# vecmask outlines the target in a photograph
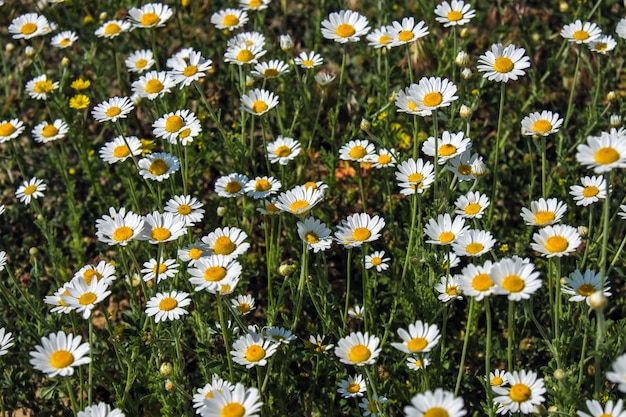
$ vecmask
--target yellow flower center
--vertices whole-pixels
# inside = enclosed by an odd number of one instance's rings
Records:
[[[84,272],[83,276],[83,280],[88,284],[86,285],[90,285],[93,278],[96,277],[97,280],[101,280],[102,276],[99,272],[93,269],[88,269]]]
[[[620,159],[620,155],[617,150],[611,147],[605,147],[599,149],[594,156],[595,162],[602,165],[606,165],[614,163]]]
[[[248,6],[251,8],[256,8],[261,6],[262,5],[262,1],[260,0],[250,0]]]
[[[484,247],[481,243],[473,242],[466,246],[466,252],[473,255],[477,254],[483,251]]]
[[[498,386],[502,385],[504,381],[503,380],[500,376],[495,376],[495,377],[491,379],[490,384],[493,386]]]
[[[356,31],[354,27],[350,24],[346,23],[341,23],[336,29],[336,35],[342,38],[346,38],[350,37],[354,35]]]
[[[449,415],[445,408],[438,407],[433,407],[429,409],[423,414],[423,417],[449,417]]]
[[[267,191],[271,189],[271,185],[269,181],[266,179],[260,179],[256,181],[255,186],[255,191]]]
[[[315,244],[319,242],[320,240],[319,236],[316,233],[312,232],[309,232],[305,233],[305,240],[310,244]]]
[[[85,292],[78,298],[78,302],[79,304],[84,306],[93,304],[93,303],[97,298],[96,294],[92,292]]]
[[[447,295],[451,296],[455,296],[459,294],[461,294],[460,293],[457,286],[455,285],[453,285],[448,287],[447,286],[446,291]]]
[[[65,38],[63,39],[59,42],[59,44],[60,46],[65,47],[69,45],[70,43],[70,39],[66,38]]]
[[[180,204],[177,208],[177,212],[181,215],[185,216],[190,214],[192,211],[192,209],[189,205],[185,204]]]
[[[471,283],[473,289],[477,291],[482,292],[489,290],[494,284],[493,282],[487,273],[477,274],[472,280]]]
[[[348,384],[346,388],[346,391],[353,394],[360,392],[361,388],[359,383],[353,381]]]
[[[579,31],[575,31],[572,36],[573,38],[574,39],[578,41],[583,41],[589,38],[589,34],[587,31],[581,30],[577,30]]]
[[[221,412],[221,417],[243,417],[245,414],[245,409],[241,404],[236,402],[226,404],[222,409]]]
[[[189,257],[194,260],[196,260],[200,258],[204,252],[204,251],[198,248],[191,248],[189,251]]]
[[[587,198],[594,197],[599,193],[599,189],[595,186],[586,186],[588,187],[584,187],[582,191],[582,195]]]
[[[214,398],[213,392],[212,391],[208,391],[205,395],[205,398]]]
[[[297,200],[290,205],[290,211],[295,212],[300,212],[303,210],[307,209],[310,205],[308,201],[304,200]]]
[[[156,176],[159,176],[164,174],[169,170],[169,166],[168,165],[164,160],[159,158],[160,159],[155,159],[150,165],[148,169],[150,173]]]
[[[240,62],[248,62],[254,58],[254,57],[253,53],[249,50],[247,49],[243,49],[238,52],[236,59]]]
[[[162,299],[159,303],[159,309],[162,311],[169,311],[177,307],[178,303],[175,298],[171,297],[169,297]]]
[[[241,184],[236,181],[232,181],[228,183],[227,183],[225,187],[224,187],[227,192],[233,194],[234,194],[240,191],[241,189]]]
[[[188,65],[183,71],[183,75],[186,77],[191,77],[197,74],[198,70],[197,66],[193,65]]]
[[[398,35],[398,40],[402,41],[403,42],[407,42],[414,38],[414,34],[412,31],[408,30],[402,30]]]
[[[416,111],[416,110],[418,107],[417,103],[410,101],[407,104],[408,107],[410,111]]]
[[[568,240],[561,236],[551,236],[546,240],[545,247],[550,253],[557,253],[564,252],[568,247]]]
[[[377,266],[382,264],[382,259],[379,257],[375,257],[371,259],[371,263],[373,266]]]
[[[148,63],[149,62],[145,59],[138,59],[135,63],[135,67],[139,69],[145,68]]]
[[[435,107],[441,104],[443,100],[443,95],[439,92],[431,92],[424,95],[423,102],[424,106],[431,107]]]
[[[33,33],[37,30],[37,26],[35,23],[29,22],[23,25],[20,30],[23,35],[29,35]]]
[[[127,226],[121,226],[115,230],[112,236],[113,240],[120,242],[128,240],[134,235],[134,230]]]
[[[170,115],[166,120],[165,129],[167,132],[174,133],[180,130],[184,125],[185,124],[183,118],[177,115]]]
[[[264,77],[267,78],[272,78],[278,76],[279,74],[278,70],[274,68],[269,68],[264,71]]]
[[[42,136],[48,138],[52,137],[58,134],[59,130],[53,125],[49,124],[42,129]]]
[[[552,125],[548,120],[542,119],[534,122],[532,126],[532,130],[539,133],[544,134],[548,132],[552,129]]]
[[[390,42],[394,39],[390,37],[385,35],[382,35],[379,39],[379,44],[384,45],[386,45],[390,43]]]
[[[577,289],[578,294],[587,297],[594,293],[596,290],[594,286],[591,284],[587,283],[579,286]]]
[[[608,50],[608,45],[605,43],[597,43],[594,45],[594,49],[598,51],[605,51],[607,48]]]
[[[106,117],[110,117],[109,118],[117,116],[121,113],[121,109],[118,107],[114,106],[108,108],[105,113]]]
[[[510,388],[509,395],[512,401],[520,403],[524,402],[529,400],[531,396],[531,392],[528,386],[521,383],[519,383],[514,385]]]
[[[34,88],[33,88],[35,92],[39,94],[43,94],[51,92],[54,88],[53,82],[50,80],[46,80],[42,81],[39,81],[35,83]]]
[[[24,189],[23,193],[26,195],[31,195],[36,192],[37,188],[35,185],[29,185]]]
[[[462,19],[463,15],[460,11],[455,10],[451,10],[447,15],[447,19],[452,22],[454,22],[458,21]]]
[[[349,155],[351,158],[356,159],[360,159],[364,157],[367,153],[365,148],[359,145],[356,145],[350,150]]]
[[[222,24],[227,27],[230,27],[235,26],[239,23],[239,19],[236,15],[232,14],[227,14],[229,15],[224,16]]]
[[[499,57],[495,59],[494,65],[494,69],[496,72],[503,73],[508,73],[512,71],[514,67],[514,65],[511,59],[507,57]]]
[[[220,266],[213,266],[207,268],[204,273],[204,279],[207,281],[211,282],[215,282],[220,281],[226,277],[227,272],[225,268]]]
[[[237,309],[240,313],[244,313],[250,311],[251,308],[249,304],[244,302],[242,302],[236,307]]]
[[[164,87],[163,83],[160,80],[156,79],[151,79],[146,82],[145,89],[146,93],[150,94],[154,94],[158,93],[162,91]]]
[[[314,66],[314,62],[312,60],[306,59],[302,61],[302,66],[308,68],[310,68]]]
[[[110,23],[106,25],[104,29],[104,34],[107,35],[113,35],[118,33],[121,31],[121,27],[116,23]]]
[[[383,154],[378,156],[378,163],[381,165],[385,165],[389,164],[392,160],[390,156],[387,154]]]
[[[505,290],[510,293],[517,293],[522,291],[525,287],[525,282],[520,276],[516,275],[507,275],[502,281],[501,287]]]
[[[465,214],[470,215],[475,215],[480,212],[480,211],[482,207],[477,203],[469,203],[469,204],[465,206],[464,210]]]
[[[179,136],[180,139],[184,139],[191,135],[191,130],[190,128],[186,128],[182,130],[181,130],[178,136]]]
[[[439,236],[439,241],[442,243],[448,243],[452,242],[455,238],[455,234],[449,231],[448,231],[441,233]]]
[[[266,102],[262,100],[256,100],[253,104],[251,108],[251,110],[255,113],[261,113],[267,110],[268,106]]]
[[[262,346],[258,345],[253,345],[249,347],[248,347],[245,353],[245,355],[246,359],[250,362],[257,362],[264,358],[266,354],[265,350]]]
[[[160,227],[155,227],[151,232],[151,236],[153,240],[161,241],[165,241],[171,237],[171,233],[169,229],[168,228]]]
[[[347,358],[354,363],[361,363],[367,361],[371,356],[371,352],[367,346],[361,344],[357,344],[351,348]]]
[[[159,276],[160,274],[164,274],[167,270],[168,269],[166,265],[162,263],[160,264],[159,265],[158,272]],[[157,265],[155,264],[152,268],[152,271],[155,275],[157,272]]]
[[[553,221],[555,220],[555,216],[554,212],[550,211],[540,211],[535,214],[535,223],[539,225],[543,225]]]
[[[17,130],[11,123],[7,122],[0,124],[0,137],[4,137],[8,136],[12,134]]]
[[[422,181],[424,178],[422,174],[418,173],[413,173],[408,176],[408,182],[413,183],[417,183],[422,182]]]
[[[439,151],[439,156],[446,157],[453,155],[457,152],[457,147],[451,144],[444,144],[440,146]]]
[[[370,238],[371,236],[371,232],[368,228],[364,227],[359,227],[354,230],[352,234],[352,238],[356,241],[364,241]]]
[[[472,169],[471,165],[463,164],[464,165],[459,165],[458,170],[458,172],[462,175],[469,175],[472,171]]]
[[[421,351],[427,347],[428,343],[427,339],[426,339],[422,337],[419,337],[408,340],[407,347],[410,351],[415,352]]]
[[[113,151],[113,156],[116,158],[122,158],[127,157],[130,153],[129,147],[125,145],[122,145],[115,147]]]
[[[281,158],[289,156],[291,152],[291,148],[285,145],[280,145],[275,151],[276,156],[280,157]]]
[[[149,13],[144,13],[141,17],[140,21],[142,25],[147,26],[152,26],[158,24],[160,20],[159,16],[156,13],[152,12],[147,12]]]
[[[65,368],[71,365],[74,361],[74,357],[69,351],[65,350],[56,350],[50,357],[50,365],[55,368],[60,369]]]
[[[235,243],[227,236],[221,236],[216,239],[213,250],[215,254],[228,255],[235,251],[236,247]]]

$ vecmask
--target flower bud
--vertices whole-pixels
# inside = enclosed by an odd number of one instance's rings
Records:
[[[24,52],[27,57],[32,57],[35,53],[35,52],[34,48],[29,45],[28,47],[27,45]]]
[[[469,107],[465,105],[462,105],[459,111],[459,113],[460,117],[466,119],[471,117],[473,113],[473,110]]]
[[[608,298],[603,294],[605,293],[601,290],[595,292],[588,297],[588,301],[591,308],[595,310],[603,310],[608,304]]]
[[[569,10],[569,6],[566,1],[561,1],[559,4],[559,9],[561,13],[564,13],[568,11]]]
[[[286,34],[280,36],[280,45],[281,49],[285,52],[289,52],[293,50],[294,46],[294,43],[290,35]]]
[[[174,384],[171,380],[167,380],[164,386],[167,391],[172,391],[174,388],[175,387]]]
[[[606,96],[606,99],[609,101],[613,101],[617,99],[617,95],[616,95],[615,91],[609,91]]]
[[[173,367],[171,363],[167,362],[163,362],[160,367],[159,371],[162,376],[169,376],[173,371]]]
[[[469,30],[466,28],[464,28],[460,30],[459,35],[462,38],[466,38],[469,34]]]
[[[15,49],[15,45],[14,44],[9,42],[5,46],[5,51],[9,53],[13,51]]]
[[[610,116],[610,124],[609,122],[610,127],[617,128],[621,126],[622,119],[621,115],[617,114],[614,114]]]
[[[588,233],[588,227],[584,226],[578,226],[577,230],[579,234],[581,237],[585,237]]]
[[[470,58],[468,53],[464,51],[460,51],[457,55],[455,61],[456,65],[460,66],[465,67],[470,63]]]
[[[295,265],[291,264],[283,264],[281,266],[280,264],[278,271],[280,276],[287,277],[293,273],[297,269]]]
[[[464,80],[468,80],[472,78],[473,74],[472,70],[470,68],[466,67],[461,72],[461,76]]]
[[[65,57],[63,57],[61,61],[61,65],[65,67],[67,67],[68,66],[70,61],[69,58]]]
[[[227,211],[227,208],[222,206],[218,206],[216,212],[218,217],[222,217],[226,215]]]
[[[486,174],[487,168],[485,164],[482,159],[483,158],[477,158],[472,164],[471,172],[474,177],[478,178],[483,176]]]
[[[101,12],[99,15],[99,19],[100,21],[104,21],[106,20],[108,16],[107,12]]]
[[[360,129],[366,131],[364,130],[368,130],[371,126],[371,123],[366,119],[362,119],[360,123]]]

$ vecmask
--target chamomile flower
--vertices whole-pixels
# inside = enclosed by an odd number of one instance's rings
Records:
[[[371,254],[366,255],[364,260],[366,269],[370,269],[375,268],[379,272],[385,271],[389,268],[389,264],[390,258],[385,258],[385,251],[376,251]]]
[[[608,52],[613,51],[617,45],[617,43],[613,37],[609,35],[604,35],[591,42],[587,43],[587,44],[591,51],[600,53],[604,55]]]
[[[161,97],[167,93],[171,92],[171,88],[175,87],[175,83],[169,72],[163,71],[158,72],[156,71],[151,71],[141,76],[138,80],[133,82],[131,88],[133,93],[137,95],[138,97],[153,100],[158,97]]]
[[[439,294],[437,298],[442,302],[446,303],[447,302],[454,299],[459,300],[463,299],[462,295],[462,291],[460,288],[460,280],[458,276],[440,276],[440,282],[435,285],[434,288]]]
[[[392,38],[391,42],[393,46],[398,46],[414,42],[423,37],[427,36],[429,32],[428,28],[423,20],[416,23],[414,17],[404,17],[401,22],[393,21],[391,25],[387,27],[388,36]]]
[[[492,45],[491,50],[480,56],[477,67],[480,72],[484,72],[483,77],[491,81],[504,82],[511,80],[516,80],[521,76],[525,75],[525,69],[530,67],[530,59],[525,54],[525,48],[517,48],[512,44],[505,47],[499,43]]]
[[[184,292],[180,292],[176,290],[173,290],[169,292],[158,293],[147,302],[145,312],[148,317],[154,317],[155,323],[162,321],[168,321],[177,320],[189,312],[183,308],[190,304],[191,300],[188,293]]]
[[[462,137],[464,136],[463,132],[452,133],[447,131],[444,131],[441,138],[436,139],[432,136],[427,139],[422,146],[422,150],[425,154],[434,158],[437,150],[438,164],[443,165],[450,159],[459,155],[471,147],[471,139]]]
[[[254,31],[246,32],[239,33],[235,35],[227,41],[227,48],[243,45],[245,47],[252,47],[259,48],[263,49],[265,47],[266,39],[262,33]]]
[[[577,411],[578,417],[626,417],[626,410],[623,409],[623,400],[619,399],[615,404],[612,400],[607,401],[603,407],[601,403],[596,400],[586,400],[586,406],[591,415],[581,411]]]
[[[257,207],[256,211],[264,215],[272,216],[276,216],[282,212],[275,204],[276,200],[277,199],[273,198],[269,200],[263,200],[261,204],[262,204],[262,207]]]
[[[420,320],[416,320],[416,322],[409,325],[408,330],[400,328],[397,332],[404,342],[400,343],[395,342],[390,344],[396,349],[409,354],[423,353],[430,352],[437,344],[441,336],[440,332],[437,325],[433,324],[424,323]]]
[[[424,111],[419,105],[416,98],[413,93],[418,84],[412,84],[403,90],[400,90],[397,94],[394,101],[398,112],[401,112],[413,115],[424,116]]]
[[[435,253],[434,258],[437,264],[441,269],[443,271],[449,271],[459,265],[461,260],[459,256],[458,256],[453,252],[448,252],[441,255]]]
[[[496,291],[498,294],[507,295],[508,300],[517,301],[528,299],[541,287],[542,283],[539,272],[535,271],[534,264],[527,262],[520,258],[505,258],[494,264],[493,264],[489,272],[489,276],[493,282],[497,285]]]
[[[243,174],[233,173],[226,176],[223,176],[217,179],[215,183],[215,191],[220,197],[224,197],[229,198],[237,197],[243,194],[246,186],[249,181],[248,177]]]
[[[332,344],[325,343],[324,340],[327,336],[317,334],[316,336],[310,335],[308,342],[316,353],[322,353],[326,354],[326,353],[335,346]]]
[[[167,153],[151,153],[138,161],[139,174],[144,178],[154,180],[160,182],[171,177],[169,176],[178,171],[180,167],[179,159],[174,155]]]
[[[165,26],[165,22],[173,15],[172,9],[167,5],[160,3],[148,3],[139,8],[133,7],[128,12],[128,18],[134,28],[152,28]]]
[[[508,372],[504,370],[501,370],[497,369],[489,373],[489,379],[488,381],[491,387],[495,387],[504,386],[508,384]]]
[[[429,417],[433,415],[443,415],[449,417],[462,417],[467,413],[464,407],[464,403],[462,397],[456,397],[452,392],[446,391],[438,387],[434,392],[430,390],[412,397],[410,406],[406,406],[403,410],[406,417]]]
[[[618,385],[619,391],[626,393],[626,354],[623,354],[615,359],[612,364],[611,371],[607,371],[606,376],[607,380],[614,383]]]
[[[154,257],[148,261],[143,263],[143,267],[140,272],[143,274],[143,280],[146,282],[150,281],[156,278],[157,279],[156,283],[159,283],[175,276],[178,274],[178,270],[179,264],[177,264],[175,259],[165,259],[161,257],[159,263]]]
[[[16,138],[23,132],[25,128],[24,124],[21,120],[17,119],[13,119],[9,120],[3,120],[0,124],[0,144],[8,141],[12,139]]]
[[[626,39],[626,18],[622,18],[618,23],[615,30],[617,35],[623,39]]]
[[[144,217],[145,225],[141,234],[137,236],[137,240],[147,240],[152,244],[159,244],[175,240],[187,233],[185,221],[177,217],[172,212],[166,212],[162,214],[155,210],[153,213],[149,214]]]
[[[175,196],[168,200],[165,206],[164,211],[173,213],[175,217],[184,221],[186,226],[193,226],[197,223],[202,221],[204,214],[203,204],[195,198],[188,195],[182,195],[178,196]]]
[[[11,332],[7,332],[3,326],[1,329],[0,327],[0,356],[3,356],[7,354],[10,347],[14,345],[13,341],[14,339]]]
[[[306,242],[308,250],[313,250],[315,253],[329,249],[332,244],[331,230],[323,223],[320,220],[309,217],[297,223],[297,231],[299,236],[302,241]]]
[[[52,296],[45,296],[43,300],[44,303],[54,307],[49,310],[53,313],[68,314],[74,310],[67,304],[63,301],[62,296],[65,295],[69,295],[67,289],[70,285],[70,282],[66,282],[62,287],[58,289]]]
[[[125,414],[120,410],[116,408],[112,409],[110,405],[102,402],[98,404],[86,407],[84,410],[78,412],[77,417],[125,417]]]
[[[194,291],[200,291],[205,290],[212,292],[219,290],[221,283],[227,280],[237,279],[241,275],[242,269],[241,264],[234,259],[221,255],[211,255],[201,257],[195,261],[193,268],[188,268],[188,272],[190,276],[189,280],[191,284],[195,286]]]
[[[289,65],[281,60],[271,60],[267,62],[257,63],[251,73],[255,77],[266,79],[271,79],[276,78],[284,74],[289,72]]]
[[[84,319],[88,319],[96,305],[108,297],[111,292],[106,281],[102,280],[93,280],[88,284],[82,277],[77,279],[75,278],[70,281],[70,285],[66,287],[67,294],[61,295],[61,300],[74,311],[82,314]]]
[[[145,72],[153,66],[156,62],[154,59],[153,54],[151,50],[138,50],[131,53],[125,61],[125,65],[130,72],[141,73]]]
[[[378,150],[372,155],[371,160],[373,163],[373,167],[380,169],[388,167],[392,167],[396,165],[395,149],[386,149],[382,148]]]
[[[385,220],[381,217],[377,216],[371,217],[366,213],[357,213],[346,218],[348,219],[343,219],[341,225],[337,226],[337,230],[335,233],[336,240],[347,248],[358,247],[365,243],[374,241],[380,237],[381,231],[385,225]]]
[[[417,371],[422,370],[429,366],[431,362],[429,354],[420,354],[416,355],[409,356],[406,360],[406,364],[409,369],[413,371]]]
[[[119,136],[103,145],[99,152],[99,155],[101,159],[109,164],[113,164],[124,161],[132,156],[130,155],[139,156],[142,152],[142,142],[135,136],[129,136],[127,137]]]
[[[459,277],[459,286],[462,292],[467,296],[474,297],[477,301],[481,301],[484,297],[492,295],[496,290],[495,284],[490,276],[490,271],[493,264],[491,261],[487,261],[482,265],[469,264],[463,268]]]
[[[619,131],[613,128],[608,132],[602,132],[600,137],[588,136],[586,144],[581,144],[577,146],[577,151],[576,158],[579,163],[593,169],[595,173],[600,174],[604,172],[608,172],[615,168],[626,168],[626,141],[621,129]]]
[[[424,227],[424,231],[430,239],[425,242],[438,245],[451,245],[458,237],[469,229],[469,226],[465,226],[465,219],[458,215],[453,221],[450,215],[447,213],[443,215],[439,214],[436,221],[434,218],[429,219],[428,224]]]
[[[249,295],[239,295],[235,298],[231,300],[231,305],[235,313],[241,315],[246,315],[253,311],[256,307],[255,304],[255,300],[253,296]]]
[[[193,267],[196,261],[202,257],[210,256],[210,249],[204,242],[198,241],[181,248],[183,249],[178,249],[177,254],[179,259],[184,262],[188,262],[188,266]]]
[[[270,340],[278,344],[288,344],[292,341],[296,339],[296,337],[291,331],[281,327],[272,326],[268,328],[264,329],[264,332],[266,339]]]
[[[116,270],[114,265],[102,260],[96,266],[89,264],[84,266],[80,269],[74,274],[73,279],[82,279],[86,284],[90,285],[94,278],[98,281],[104,281],[108,286],[117,278],[115,275]]]
[[[260,10],[267,9],[268,5],[270,4],[271,0],[239,0],[239,6],[244,10]]]
[[[339,157],[341,160],[361,162],[369,162],[375,153],[375,146],[367,140],[363,139],[356,139],[349,142],[341,147],[339,151]]]
[[[58,140],[64,138],[67,134],[69,130],[67,123],[60,119],[56,119],[51,124],[45,121],[35,126],[32,132],[34,140],[39,143],[46,143]]]
[[[194,53],[194,49],[192,47],[188,47],[180,50],[168,58],[166,62],[166,67],[170,69],[172,69],[175,63],[180,59],[181,59],[186,62],[189,62],[190,56],[193,51]]]
[[[265,177],[257,177],[254,179],[247,182],[244,189],[247,195],[255,199],[264,199],[278,192],[282,185],[281,182],[273,177],[263,176]]]
[[[521,216],[527,225],[532,226],[547,226],[559,222],[567,210],[567,205],[555,198],[546,199],[540,198],[539,200],[531,202],[531,206],[530,210],[526,208],[522,208]]]
[[[607,278],[602,276],[600,272],[597,273],[592,270],[586,270],[583,274],[580,270],[576,269],[570,277],[565,277],[562,286],[562,291],[564,294],[573,295],[568,300],[572,302],[577,302],[586,301],[587,305],[590,305],[589,297],[596,292],[601,291],[605,297],[611,296],[609,283]]]
[[[600,200],[606,198],[606,180],[601,176],[586,176],[580,179],[582,185],[575,185],[570,187],[570,195],[574,196],[577,205],[582,206],[587,206]]]
[[[480,256],[488,252],[492,249],[496,242],[492,235],[489,231],[479,230],[475,230],[471,229],[463,233],[454,240],[452,244],[452,250],[459,256],[466,256],[475,257]]]
[[[366,38],[368,41],[368,45],[372,46],[376,49],[384,48],[391,49],[394,45],[393,41],[394,39],[390,33],[389,27],[383,26],[375,29],[371,32],[367,34]]]
[[[95,106],[91,113],[94,118],[100,123],[107,121],[115,122],[122,118],[126,118],[127,116],[135,107],[129,97],[114,97]]]
[[[82,337],[77,335],[67,334],[61,331],[41,337],[41,344],[34,347],[34,351],[29,352],[31,365],[36,369],[47,374],[49,378],[57,376],[69,376],[74,374],[74,367],[89,363],[91,360],[88,355],[90,350],[89,343],[80,344]]]
[[[324,71],[320,72],[314,76],[314,79],[317,85],[323,90],[333,81],[334,81],[336,77],[335,76]]]
[[[348,316],[353,319],[361,321],[364,319],[365,310],[364,306],[356,305],[348,308]]]
[[[228,46],[224,55],[224,61],[228,63],[237,65],[256,64],[261,57],[264,56],[267,51],[263,49],[262,45],[255,44],[249,45],[246,43],[235,44],[237,45]]]
[[[550,111],[544,110],[545,111],[532,113],[522,119],[521,126],[522,134],[528,136],[547,136],[557,132],[563,123],[563,120],[558,113],[554,113]]]
[[[588,44],[598,39],[602,35],[602,31],[595,23],[587,22],[583,22],[579,19],[574,22],[564,26],[560,33],[562,37],[571,42],[579,44]]]
[[[366,392],[366,384],[365,380],[362,375],[358,374],[343,379],[339,382],[337,392],[344,398],[354,398],[363,397]]]
[[[71,31],[64,31],[54,36],[51,40],[51,46],[62,49],[67,48],[71,46],[79,39],[75,32]]]
[[[205,408],[205,400],[209,398],[213,398],[217,395],[227,390],[232,391],[234,390],[235,386],[229,382],[221,378],[214,374],[212,377],[211,382],[207,384],[202,388],[198,389],[196,393],[193,396],[193,407],[196,408],[196,414],[202,415]]]
[[[371,402],[368,398],[364,397],[359,401],[359,408],[363,409],[362,413],[363,417],[377,417],[382,414],[382,404],[388,401],[386,397],[382,396],[378,396],[378,398],[373,398]]]
[[[38,100],[46,100],[49,94],[55,90],[59,88],[59,82],[48,79],[47,75],[43,74],[31,80],[26,84],[25,89],[31,98]]]
[[[294,139],[289,137],[284,137],[279,135],[274,141],[267,144],[267,153],[269,161],[273,164],[278,163],[281,165],[287,165],[289,161],[293,160],[298,156],[302,149],[300,143]]]
[[[242,384],[236,383],[232,389],[227,389],[220,391],[214,391],[213,397],[207,398],[204,403],[204,407],[202,411],[202,417],[221,417],[230,415],[234,416],[249,417],[258,417],[262,406],[261,398],[256,388],[250,388],[246,389]]]
[[[479,192],[470,192],[466,195],[460,196],[454,203],[457,208],[458,209],[454,212],[465,218],[474,218],[481,219],[485,210],[490,204],[489,199],[486,195]]]
[[[171,63],[171,69],[169,73],[175,83],[181,89],[192,84],[194,81],[198,81],[206,76],[206,72],[212,70],[212,60],[203,58],[200,52],[192,51],[187,60],[180,58],[175,58]]]
[[[576,250],[581,243],[581,238],[576,228],[566,225],[557,225],[553,226],[547,226],[541,229],[533,235],[533,239],[534,243],[530,243],[532,248],[543,256],[548,258],[556,256],[560,257],[568,255]]]
[[[174,144],[179,143],[186,145],[192,142],[194,138],[198,136],[202,131],[200,122],[194,113],[187,109],[183,109],[168,113],[155,121],[152,126],[154,135],[159,138],[163,138]]]
[[[452,0],[451,3],[444,1],[437,6],[434,11],[437,16],[435,19],[446,27],[466,25],[471,19],[475,17],[475,11],[471,9],[471,5],[459,0]]]
[[[535,406],[539,405],[545,401],[543,395],[546,391],[542,377],[537,379],[537,374],[531,371],[512,371],[507,374],[510,387],[504,387],[498,386],[492,387],[495,395],[493,399],[499,406],[497,413],[502,414],[515,413],[520,412],[524,414],[532,414]]]
[[[110,39],[114,38],[118,36],[122,33],[127,32],[131,29],[131,23],[127,21],[117,20],[109,20],[100,26],[95,32],[96,36]]]
[[[224,256],[233,259],[246,252],[251,245],[245,241],[248,236],[243,230],[235,227],[225,227],[223,228],[218,228],[202,238],[202,242],[207,245],[212,254]]]
[[[474,180],[479,178],[478,172],[475,170],[474,165],[477,161],[481,162],[481,166],[484,168],[484,163],[482,163],[482,158],[476,153],[472,154],[470,149],[466,149],[464,152],[450,159],[445,167],[448,170],[454,173],[459,182],[470,180]],[[484,174],[484,169],[483,170],[483,176]]]
[[[366,17],[358,13],[351,10],[340,10],[342,11],[330,13],[328,17],[321,22],[321,32],[324,38],[335,41],[339,43],[358,42],[360,37],[367,34],[370,28]]]
[[[13,39],[29,39],[46,34],[50,32],[50,24],[46,17],[42,15],[38,15],[37,13],[27,13],[13,19],[8,27],[8,32],[12,35]]]
[[[459,97],[454,95],[457,90],[457,86],[446,78],[442,79],[439,77],[423,77],[410,91],[411,96],[417,104],[418,108],[421,112],[421,116],[431,115],[433,110],[444,107],[448,107],[454,101]]]
[[[231,353],[234,361],[239,364],[245,366],[249,369],[255,366],[267,366],[267,359],[275,353],[279,345],[273,342],[274,341],[264,339],[263,334],[246,334],[237,339],[233,344]]]
[[[271,92],[261,89],[253,89],[241,97],[241,101],[242,105],[241,109],[251,114],[258,116],[262,115],[278,105],[278,96]]]
[[[351,333],[347,336],[339,340],[335,349],[335,355],[339,358],[340,362],[348,365],[361,366],[370,365],[374,364],[382,349],[378,347],[380,343],[379,338],[366,332],[367,333],[356,332],[358,333]]]
[[[293,214],[299,217],[305,216],[324,198],[324,193],[318,189],[308,188],[304,186],[298,186],[294,188],[278,195],[275,202],[276,207],[285,212]]]
[[[45,191],[47,187],[46,183],[41,179],[34,177],[29,180],[22,183],[17,189],[15,193],[16,198],[18,198],[20,202],[26,205],[30,204],[32,199],[36,199],[44,196],[43,191]]]
[[[230,8],[213,13],[210,19],[210,23],[214,25],[218,29],[225,29],[229,31],[232,31],[241,27],[249,20],[248,14],[245,10]]]
[[[306,69],[311,69],[315,67],[323,64],[323,59],[320,55],[313,51],[307,52],[302,51],[298,56],[294,58],[294,63],[299,66]]]
[[[112,206],[109,210],[109,215],[105,215],[100,219],[96,219],[96,235],[101,242],[111,245],[117,245],[126,246],[128,242],[134,239],[141,233],[144,227],[144,221],[143,217],[130,211],[128,213],[124,207],[116,211]]]
[[[411,158],[397,165],[397,170],[395,173],[396,180],[401,188],[401,193],[405,195],[411,195],[416,193],[421,194],[434,182],[434,165],[428,161],[424,161],[421,159],[415,160]]]

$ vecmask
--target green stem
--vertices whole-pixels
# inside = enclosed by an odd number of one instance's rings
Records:
[[[498,177],[498,167],[500,151],[500,140],[502,128],[502,122],[504,109],[505,93],[505,89],[506,83],[501,83],[500,104],[499,109],[497,130],[495,152],[495,159],[491,174],[493,179],[492,182],[492,194],[491,203],[489,207],[489,212],[488,216],[491,227],[493,223],[493,210],[497,200]]]
[[[462,378],[464,371],[464,366],[467,350],[469,340],[470,328],[473,320],[473,316],[475,307],[475,301],[474,297],[470,297],[470,303],[465,332],[461,358],[458,371],[454,394],[456,397],[458,394]]]
[[[75,392],[71,384],[70,378],[65,378],[66,387],[70,400],[71,406],[75,416],[77,415],[79,409],[77,401]]]
[[[559,141],[557,151],[557,156],[561,158],[561,154],[563,142],[569,122],[573,112],[573,103],[576,86],[580,67],[583,45],[578,45],[578,51],[573,79],[569,97],[565,120],[560,132],[562,132],[559,136]]]
[[[514,317],[515,311],[514,309],[515,305],[515,301],[509,299],[508,304],[508,326],[507,349],[507,360],[508,366],[507,370],[511,373],[514,369],[513,364],[513,352],[514,330]]]
[[[546,143],[546,137],[542,135],[541,140],[541,159],[542,157],[541,164],[542,168],[541,170],[542,192],[542,196],[544,199],[548,199],[548,190],[546,181],[547,167]]]
[[[490,381],[489,377],[490,373],[490,367],[492,331],[492,322],[490,304],[490,300],[488,296],[484,298],[485,304],[484,302],[486,325],[486,336],[485,359],[485,377],[486,381],[487,403],[489,406],[489,416],[493,417],[493,407],[490,405],[493,404],[492,397],[492,391],[490,387]]]
[[[347,264],[346,269],[347,269],[346,280],[346,296],[343,315],[342,320],[343,318],[343,324],[342,333],[345,332],[347,325],[347,320],[349,307],[350,303],[351,277],[351,261],[352,249],[348,248]]]
[[[308,248],[307,244],[304,240],[302,243],[302,250],[301,265],[300,276],[297,289],[295,314],[293,320],[291,331],[295,332],[299,318],[302,308],[303,301],[304,295],[304,287],[306,280],[308,276]]]
[[[600,269],[601,277],[606,277],[607,265],[607,250],[608,244],[609,226],[610,204],[610,196],[611,190],[610,185],[612,182],[613,175],[613,171],[610,171],[606,179],[606,197],[604,202],[602,218],[603,224],[602,241],[600,263]]]
[[[92,319],[90,318],[88,319],[89,327],[89,331],[88,340],[90,348],[89,354],[90,360],[88,368],[88,405],[92,404],[93,380],[93,351],[94,343],[93,336],[93,326]],[[102,313],[106,314],[106,310]]]
[[[222,297],[218,292],[217,295],[218,312],[222,334],[224,341],[229,371],[230,381],[234,381],[233,365],[231,353],[230,351],[231,347],[229,339],[228,331],[225,320],[222,302]]]

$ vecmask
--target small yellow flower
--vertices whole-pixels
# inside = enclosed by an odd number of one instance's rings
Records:
[[[71,83],[71,88],[72,88],[78,91],[82,90],[87,89],[90,85],[91,84],[89,80],[84,80],[80,78],[75,80]]]
[[[142,144],[142,156],[144,156],[147,154],[152,153],[152,151],[156,146],[155,142],[154,140],[144,139],[140,139],[140,140]]]
[[[86,15],[83,19],[83,24],[88,25],[86,24],[90,24],[94,22],[94,20],[93,16],[89,15]]]
[[[79,110],[87,108],[90,104],[90,100],[88,96],[81,94],[77,94],[70,99],[69,103],[69,107],[74,109]]]
[[[505,253],[509,251],[509,247],[508,244],[502,244],[499,249],[501,253],[502,252]]]
[[[387,112],[383,112],[379,115],[378,115],[377,119],[381,121],[386,119],[388,115]]]

